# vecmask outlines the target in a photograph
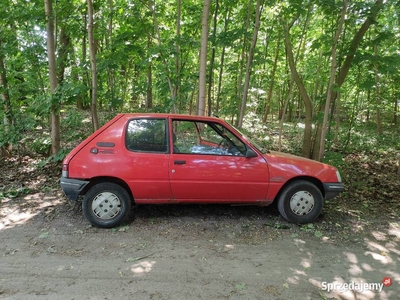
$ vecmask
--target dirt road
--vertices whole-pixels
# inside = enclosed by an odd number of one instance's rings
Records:
[[[216,206],[142,206],[134,208],[135,216],[124,226],[109,230],[93,228],[84,220],[79,206],[67,202],[59,192],[29,194],[19,198],[4,198],[0,205],[0,299],[209,299],[400,299],[400,222],[390,218],[363,224],[347,220],[332,222],[328,212],[316,223],[305,227],[285,223],[272,208]],[[386,277],[386,286],[382,286],[382,281]]]

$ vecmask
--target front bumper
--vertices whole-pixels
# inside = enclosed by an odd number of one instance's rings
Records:
[[[80,194],[89,182],[89,181],[80,180],[76,179],[72,179],[64,177],[61,177],[60,184],[62,188],[63,192],[64,192],[68,199],[75,201],[77,200]]]
[[[344,191],[344,187],[343,183],[324,183],[323,186],[324,186],[325,196],[325,200],[331,199],[335,197],[340,193]]]

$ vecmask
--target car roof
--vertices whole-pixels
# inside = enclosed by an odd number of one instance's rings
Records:
[[[175,118],[191,120],[215,121],[219,121],[219,122],[223,121],[222,119],[215,117],[204,116],[194,115],[184,114],[164,113],[124,113],[118,115],[124,115],[129,118],[129,117],[136,118],[148,117],[155,118]]]

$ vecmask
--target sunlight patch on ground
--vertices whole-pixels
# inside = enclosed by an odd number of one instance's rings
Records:
[[[24,224],[45,209],[45,208],[54,206],[59,204],[62,202],[59,197],[45,196],[39,192],[35,194],[31,194],[24,197],[23,201],[18,201],[18,203],[15,199],[9,198],[3,199],[2,204],[0,208],[0,230],[11,228],[15,226]]]
[[[306,258],[303,258],[300,264],[303,268],[310,268],[311,266],[311,260]]]
[[[0,212],[1,215],[6,215],[6,217],[1,219],[0,224],[0,230],[4,230],[3,229],[12,227],[16,225],[24,224],[27,220],[31,219],[34,215],[30,212],[20,212],[17,208],[16,210],[12,210],[2,209]]]
[[[388,231],[389,234],[394,236],[398,238],[400,238],[400,223],[396,223],[392,222],[391,224],[390,222],[390,227]]]
[[[153,268],[156,263],[155,261],[145,261],[138,263],[131,266],[131,270],[133,274],[138,275],[143,275],[141,274],[149,273]]]
[[[226,244],[224,247],[224,251],[229,251],[235,249],[235,246],[234,245]]]
[[[393,262],[392,258],[385,253],[383,253],[379,254],[371,251],[367,251],[366,250],[365,255],[371,255],[373,259],[374,259],[381,262],[381,263],[386,265],[387,264],[392,264]]]

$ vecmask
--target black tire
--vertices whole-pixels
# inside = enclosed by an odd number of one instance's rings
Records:
[[[86,194],[82,203],[82,209],[85,217],[94,226],[102,228],[109,228],[116,227],[124,221],[130,211],[131,205],[131,198],[128,193],[124,188],[117,184],[109,182],[105,182],[94,185]]]
[[[303,180],[298,180],[291,183],[282,191],[277,200],[277,206],[280,213],[285,219],[292,223],[303,224],[312,222],[316,220],[322,211],[324,201],[323,196],[319,188],[309,181]]]

